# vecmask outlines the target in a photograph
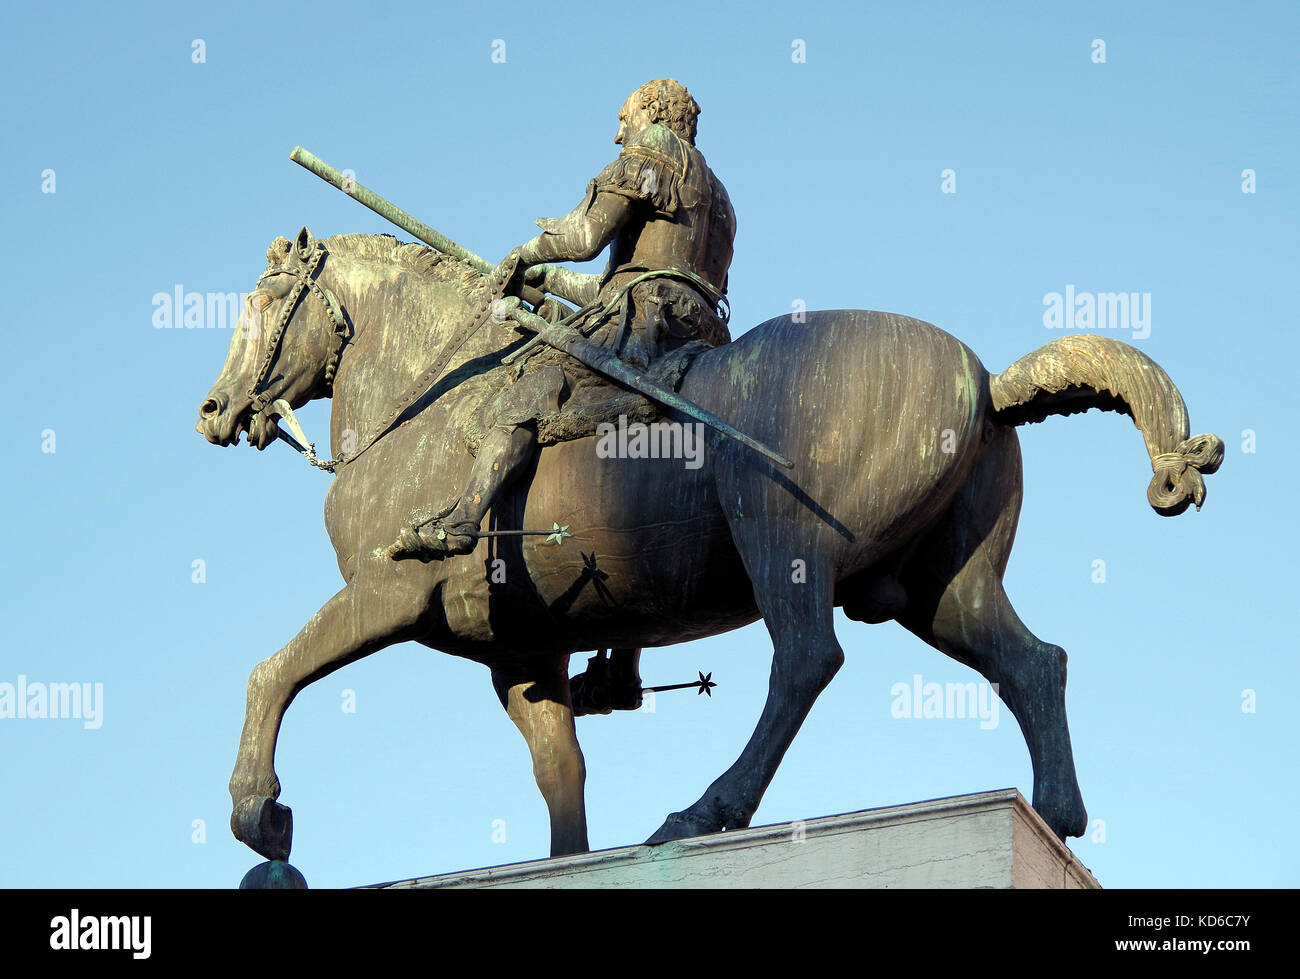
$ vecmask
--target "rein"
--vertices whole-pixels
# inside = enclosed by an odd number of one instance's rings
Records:
[[[386,434],[401,415],[417,401],[441,375],[452,358],[465,342],[491,318],[494,299],[500,299],[510,277],[495,281],[492,295],[476,307],[472,319],[448,339],[432,362],[374,426],[356,450],[328,460],[320,460],[315,453],[315,442],[309,442],[288,402],[267,392],[255,392],[269,374],[278,347],[303,293],[309,290],[327,307],[338,340],[326,370],[326,378],[332,389],[333,378],[347,340],[347,328],[340,308],[332,292],[318,283],[315,277],[327,252],[317,243],[307,255],[300,242],[299,253],[305,264],[300,267],[280,266],[268,269],[258,280],[259,286],[263,279],[276,274],[293,274],[297,280],[284,306],[257,375],[247,390],[255,412],[267,411],[286,420],[294,437],[284,440],[305,458],[312,467],[333,473],[341,466],[353,461]]]
[[[327,251],[314,240],[309,250],[301,236],[297,246],[302,265],[269,267],[258,279],[258,285],[272,275],[289,274],[296,280],[284,304],[258,372],[247,390],[255,413],[265,412],[284,419],[293,435],[285,440],[314,467],[332,474],[372,447],[442,374],[452,357],[492,316],[494,301],[501,298],[511,276],[495,279],[491,296],[478,305],[471,320],[448,339],[432,362],[371,429],[357,450],[323,461],[316,456],[315,443],[308,441],[288,401],[265,391],[257,392],[268,376],[289,323],[304,294],[310,292],[325,306],[334,328],[336,343],[325,373],[330,388],[349,335],[342,311],[333,293],[316,280]],[[627,316],[626,300],[633,287],[647,280],[663,277],[674,278],[692,285],[714,302],[717,314],[726,322],[730,312],[723,295],[699,276],[678,269],[646,269],[618,290],[603,306],[598,300],[572,313],[561,322],[577,322],[589,318],[592,311],[601,310],[591,321],[597,324],[620,306]],[[501,361],[505,366],[533,353],[541,341],[540,333]]]
[[[293,276],[295,283],[286,299],[265,351],[259,371],[250,384],[246,393],[251,400],[254,413],[261,414],[277,399],[270,392],[257,390],[267,378],[290,320],[305,293],[310,292],[323,304],[332,323],[336,344],[326,371],[327,382],[332,387],[333,376],[346,343],[348,330],[340,307],[333,293],[318,282],[316,278],[326,254],[325,248],[314,242],[309,253],[299,241],[298,249],[299,255],[305,264],[301,266],[278,266],[267,269],[257,280],[258,287],[267,278],[275,275],[286,274]]]

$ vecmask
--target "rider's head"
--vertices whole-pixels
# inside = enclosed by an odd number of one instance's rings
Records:
[[[662,124],[693,145],[696,133],[696,119],[701,109],[684,86],[672,79],[655,79],[641,86],[629,96],[619,113],[620,128],[614,142],[622,144],[637,136],[654,123]]]

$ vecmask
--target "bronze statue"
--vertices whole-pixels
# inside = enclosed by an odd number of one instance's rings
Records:
[[[217,446],[247,440],[262,450],[281,434],[278,420],[312,399],[332,397],[331,443],[339,457],[324,516],[345,584],[285,647],[253,668],[246,717],[231,785],[234,835],[273,862],[288,859],[292,826],[272,762],[286,707],[303,687],[390,644],[410,640],[487,665],[502,704],[527,741],[550,814],[553,855],[587,850],[583,760],[576,736],[568,663],[573,652],[663,646],[722,633],[763,617],[775,645],[767,703],[743,754],[691,806],[668,817],[650,843],[746,826],[811,705],[844,659],[831,623],[834,606],[860,622],[896,621],[994,682],[1023,729],[1034,766],[1033,806],[1061,838],[1083,834],[1087,819],[1075,775],[1064,701],[1066,652],[1027,631],[1001,587],[1022,499],[1017,425],[1095,407],[1130,414],[1143,435],[1154,472],[1146,496],[1157,513],[1172,516],[1205,499],[1202,475],[1216,471],[1224,450],[1216,435],[1191,436],[1184,402],[1166,372],[1133,346],[1087,333],[1062,336],[992,375],[969,348],[937,327],[905,316],[862,310],[812,311],[803,323],[781,315],[720,346],[713,325],[699,327],[699,348],[668,388],[794,461],[789,470],[749,446],[710,429],[699,469],[673,459],[601,457],[594,436],[556,410],[506,419],[543,445],[494,491],[483,530],[469,506],[457,518],[473,549],[428,560],[395,559],[393,541],[451,511],[473,480],[501,394],[517,385],[520,362],[502,363],[526,345],[514,318],[491,315],[506,283],[461,260],[384,236],[342,235],[317,241],[304,227],[294,241],[277,238],[223,368],[199,411],[198,431]],[[598,324],[606,338],[649,353],[682,337],[676,312],[652,326],[653,314]],[[626,408],[640,397],[607,385],[576,413],[583,424],[608,414],[607,396]],[[592,289],[510,270],[513,287],[564,289],[577,303]],[[729,252],[698,273],[721,291]],[[714,298],[674,278],[670,302]],[[406,394],[445,357],[424,395]],[[576,378],[557,353],[535,358]],[[349,438],[374,431],[360,452],[346,449]],[[548,255],[530,242],[520,265]]]
[[[565,321],[630,363],[646,371],[665,353],[688,344],[701,349],[729,342],[725,299],[736,230],[735,216],[725,189],[694,145],[700,108],[684,86],[672,79],[655,79],[633,91],[619,111],[615,144],[624,147],[620,156],[589,181],[581,202],[562,219],[538,219],[543,232],[512,252],[496,267],[503,294],[516,294],[534,266],[559,261],[589,262],[608,246],[611,252],[604,275],[584,275],[556,267],[530,280],[546,292],[582,307]],[[484,408],[484,432],[468,481],[451,513],[404,532],[390,549],[393,557],[427,559],[471,552],[478,542],[474,533],[501,488],[526,469],[537,449],[537,420],[564,410],[574,391],[584,383],[602,385],[606,381],[561,352],[540,349],[520,378]],[[594,658],[588,670],[573,680],[575,715],[641,706],[640,649],[613,649],[610,659]]]
[[[611,253],[604,275],[581,275],[553,268],[537,283],[547,292],[580,305],[581,312],[567,318],[570,325],[630,363],[646,371],[664,353],[694,341],[711,348],[731,340],[722,314],[737,222],[726,191],[694,145],[699,106],[684,87],[672,79],[647,82],[628,97],[621,110],[615,143],[624,147],[618,158],[588,183],[582,202],[563,218],[538,220],[544,232],[512,251],[496,270],[506,295],[517,292],[531,267],[556,261],[589,261],[608,246]],[[423,526],[393,549],[395,558],[470,553],[477,544],[476,530],[499,490],[527,466],[535,454],[537,420],[561,410],[575,388],[592,375],[569,356],[545,348],[532,358],[522,377],[486,408],[485,432],[466,486],[451,514]]]

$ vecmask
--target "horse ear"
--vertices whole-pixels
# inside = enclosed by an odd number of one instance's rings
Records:
[[[283,265],[287,259],[293,246],[287,237],[279,236],[268,247],[266,255],[268,268]]]
[[[295,244],[300,258],[304,261],[308,259],[314,250],[315,244],[314,239],[309,229],[305,226],[303,226],[297,236]]]

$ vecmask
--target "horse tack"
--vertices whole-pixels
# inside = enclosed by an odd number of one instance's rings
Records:
[[[310,291],[325,307],[332,324],[337,342],[326,373],[332,378],[332,367],[336,367],[347,338],[347,326],[340,307],[333,293],[318,282],[316,278],[326,254],[325,249],[311,238],[307,229],[303,228],[299,234],[297,246],[299,255],[305,264],[298,266],[281,265],[268,268],[257,280],[258,285],[271,276],[285,274],[294,276],[295,283],[286,299],[263,356],[261,364],[247,391],[254,413],[261,413],[277,399],[269,392],[258,390],[268,376],[281,341],[290,320],[305,292]],[[305,250],[304,241],[310,244],[310,251]]]
[[[410,407],[429,390],[430,386],[440,377],[451,359],[465,343],[490,319],[494,303],[501,298],[509,279],[493,279],[493,292],[488,299],[481,303],[473,319],[449,338],[432,362],[399,398],[371,430],[367,437],[355,452],[342,455],[328,464],[330,471],[336,466],[350,463],[375,444]]]
[[[495,303],[503,297],[512,276],[493,278],[493,290],[489,298],[480,304],[474,318],[449,338],[432,362],[372,428],[357,450],[329,460],[315,458],[314,443],[300,451],[313,467],[334,473],[339,466],[349,464],[375,444],[442,374],[452,357],[490,318]],[[276,401],[267,394],[254,395],[254,391],[269,371],[276,350],[304,288],[319,289],[335,323],[341,342],[333,354],[331,365],[336,366],[346,340],[342,327],[342,316],[333,294],[316,282],[315,277],[326,251],[317,243],[309,257],[306,269],[283,266],[268,269],[258,281],[274,274],[293,274],[298,280],[283,310],[259,373],[249,390],[256,411],[264,410]],[[725,322],[729,315],[724,299],[699,277],[673,269],[646,270],[623,286],[603,307],[595,302],[573,313],[560,322],[579,322],[598,309],[600,314],[590,318],[590,328],[598,327],[605,316],[619,308],[625,322],[628,316],[627,297],[633,287],[647,280],[666,277],[681,280],[700,288],[716,303],[718,314]],[[503,361],[503,366],[536,352],[539,338],[535,337]],[[284,410],[284,417],[297,424],[290,410]]]
[[[332,292],[316,280],[327,252],[305,228],[300,231],[296,247],[305,265],[270,267],[259,277],[258,284],[268,277],[279,274],[292,275],[296,281],[284,304],[258,371],[247,392],[256,414],[281,404],[277,411],[297,429],[297,421],[287,403],[266,392],[256,392],[269,373],[282,338],[303,294],[310,290],[325,306],[338,340],[326,369],[327,376],[331,382],[347,340],[347,327],[340,307]],[[333,473],[341,466],[352,462],[376,443],[442,374],[452,357],[490,318],[495,303],[503,297],[513,275],[492,278],[493,289],[489,298],[480,304],[475,317],[447,341],[432,362],[372,428],[357,450],[326,460],[317,459],[313,442],[298,450],[314,468]],[[596,326],[611,312],[618,308],[624,321],[619,333],[626,331],[628,315],[627,297],[633,287],[647,280],[666,277],[683,281],[698,288],[714,302],[717,313],[725,324],[730,312],[720,294],[699,277],[676,269],[647,269],[620,288],[591,321]],[[505,366],[536,351],[539,335],[502,361]],[[601,306],[595,302],[574,312],[562,322],[579,321]],[[304,242],[310,242],[309,253]]]
[[[615,644],[658,646],[727,632],[762,614],[773,637],[773,665],[765,709],[741,757],[692,805],[669,816],[650,843],[747,826],[804,718],[845,657],[834,632],[833,609],[858,622],[898,620],[938,650],[1001,684],[1001,697],[1023,727],[1034,774],[1034,806],[1062,840],[1088,828],[1065,717],[1065,650],[1028,633],[1001,585],[1020,510],[1022,470],[1017,425],[1098,405],[1096,391],[1116,392],[1106,405],[1130,413],[1146,440],[1157,478],[1184,500],[1151,500],[1158,513],[1170,516],[1203,497],[1198,479],[1223,461],[1221,439],[1189,435],[1187,408],[1169,376],[1133,346],[1095,335],[1056,339],[994,375],[956,338],[920,320],[876,312],[837,310],[774,318],[695,363],[685,388],[762,436],[779,432],[807,448],[805,464],[789,478],[716,444],[699,474],[674,465],[602,462],[596,454],[563,449],[539,466],[528,492],[536,510],[555,506],[560,525],[580,526],[581,564],[551,549],[531,549],[509,589],[496,589],[475,561],[406,567],[381,558],[389,530],[428,502],[431,486],[369,466],[337,485],[326,522],[341,568],[359,568],[294,638],[250,675],[244,730],[230,786],[234,835],[272,862],[289,858],[292,830],[275,771],[275,732],[297,690],[356,660],[407,639],[457,655],[472,648],[499,690],[538,686],[540,696],[502,698],[516,724],[541,723],[556,764],[533,769],[552,814],[552,855],[586,849],[581,754],[570,721],[567,655]],[[960,445],[933,473],[904,453],[879,453],[893,468],[865,470],[848,447],[906,444],[931,447],[935,420],[950,420]],[[366,331],[404,330],[412,313],[429,311],[418,288],[404,292],[405,307],[349,310]],[[365,372],[342,372],[333,397],[352,416],[388,402],[365,384]],[[201,409],[199,430],[212,444],[233,445],[238,425]],[[788,557],[812,555],[826,571],[791,590]],[[412,418],[433,433],[459,424],[445,405]],[[877,541],[910,545],[904,564],[883,566],[875,557]],[[224,407],[244,379],[223,372],[208,399]],[[467,328],[446,314],[434,318],[447,350]],[[810,446],[829,418],[838,428],[833,453]],[[864,390],[907,411],[878,412],[852,394]],[[393,344],[365,345],[383,358],[375,367],[398,366]],[[712,533],[680,534],[683,515],[703,520]],[[441,442],[427,438],[414,448],[420,460],[433,458]],[[941,616],[906,617],[907,608],[954,610]],[[881,600],[891,580],[907,607]],[[344,264],[349,255],[341,244],[332,257]]]
[[[633,268],[629,266],[616,271],[637,271],[641,273],[623,285],[606,301],[594,300],[559,320],[557,325],[570,326],[589,336],[605,324],[606,318],[617,310],[621,321],[618,333],[620,337],[627,331],[629,315],[628,298],[632,289],[643,282],[658,278],[676,279],[695,288],[714,304],[714,311],[724,325],[729,322],[730,310],[726,297],[705,280],[691,272],[674,268],[656,269]],[[508,365],[532,355],[544,343],[541,334],[536,334],[525,344],[505,357],[501,363]]]
[[[269,268],[259,277],[258,284],[272,275],[287,274],[295,276],[295,283],[285,302],[257,374],[248,389],[253,411],[259,413],[272,406],[297,429],[297,421],[287,403],[266,392],[257,393],[257,389],[265,380],[275,359],[275,353],[304,292],[310,290],[326,307],[338,341],[325,372],[331,381],[347,340],[347,326],[341,308],[332,292],[316,280],[327,251],[318,243],[312,242],[311,252],[304,256],[302,242],[306,228],[299,235],[299,253],[306,263],[301,266],[277,266]],[[446,342],[434,360],[371,430],[357,451],[327,460],[316,459],[313,442],[298,450],[313,467],[332,473],[340,466],[352,462],[388,432],[396,420],[418,400],[441,375],[452,357],[489,319],[494,302],[502,297],[509,279],[494,279],[491,297],[479,305],[474,318]]]

